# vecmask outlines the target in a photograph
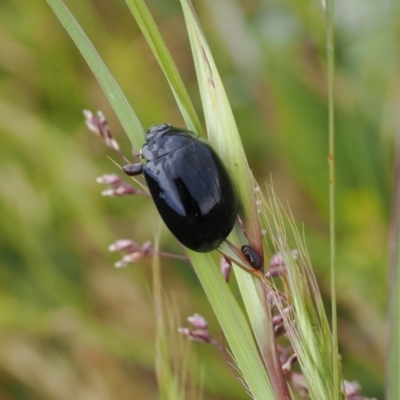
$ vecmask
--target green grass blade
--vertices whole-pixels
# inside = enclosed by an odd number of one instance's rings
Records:
[[[309,393],[309,397],[314,400],[339,398],[343,400],[345,396],[340,391],[335,395],[334,368],[332,364],[332,336],[323,305],[322,298],[312,268],[308,253],[301,236],[296,227],[292,216],[285,213],[279,201],[271,187],[269,202],[263,201],[264,209],[262,215],[265,219],[265,223],[271,235],[275,252],[279,252],[284,259],[285,271],[281,276],[287,301],[282,302],[281,296],[276,296],[275,303],[285,322],[286,331],[305,379]],[[289,224],[298,252],[298,261],[294,260],[288,242],[285,227],[285,220]]]
[[[334,10],[335,0],[327,0],[325,4],[327,25],[327,57],[328,79],[328,110],[329,124],[328,128],[329,132],[329,153],[328,157],[329,171],[329,214],[330,236],[330,265],[331,287],[332,335],[332,360],[333,380],[334,388],[333,399],[337,400],[341,397],[340,366],[338,350],[337,302],[336,297],[336,231],[335,208],[335,127],[334,122],[335,114],[334,91],[335,60],[334,33]]]
[[[207,42],[201,29],[191,3],[185,0],[180,0],[185,18],[193,55],[209,138],[226,165],[233,179],[242,209],[241,215],[249,242],[253,248],[262,254],[262,247],[259,221],[255,203],[253,181],[244,152],[239,134],[226,93]]]
[[[156,322],[155,365],[159,394],[161,400],[184,400],[184,394],[182,390],[185,382],[180,382],[179,376],[173,368],[170,361],[174,358],[171,354],[171,350],[170,341],[167,332],[166,320],[173,319],[171,310],[168,306],[168,303],[163,293],[161,278],[160,255],[154,254],[152,259],[153,298]],[[159,251],[159,235],[157,235],[154,241],[154,250]],[[175,360],[182,354],[175,354]],[[175,327],[175,334],[178,334]]]
[[[185,0],[181,0],[182,7],[186,22],[198,79],[209,138],[229,169],[234,182],[241,206],[240,214],[243,220],[247,237],[252,247],[262,255],[261,232],[255,198],[254,180],[248,166],[237,128],[227,96],[207,42],[199,24],[191,3]],[[257,343],[267,368],[270,381],[277,398],[289,398],[287,387],[276,356],[274,336],[270,329],[272,325],[270,316],[259,297],[259,281],[234,265],[235,272],[244,302],[247,310]],[[240,243],[237,239],[234,243]]]
[[[140,149],[144,140],[144,130],[139,120],[129,104],[115,80],[98,54],[90,41],[78,23],[65,5],[62,0],[46,0],[82,54],[101,86],[120,121],[132,144],[135,149]]]
[[[278,398],[274,392],[256,346],[247,322],[237,302],[220,272],[216,267],[211,254],[202,254],[189,251],[188,252],[198,277],[203,287],[217,317],[245,383],[253,398],[260,400]]]
[[[127,3],[152,51],[166,77],[188,129],[198,133],[202,131],[198,117],[175,64],[161,35],[144,1],[142,0],[127,0]]]
[[[275,333],[271,322],[272,318],[270,306],[267,296],[267,292],[259,279],[253,276],[241,269],[236,267],[235,272],[238,284],[247,313],[265,366],[266,366],[270,380],[277,398],[282,399],[288,399],[290,397],[280,361],[276,349]]]

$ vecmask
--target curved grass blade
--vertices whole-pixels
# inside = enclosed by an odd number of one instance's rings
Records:
[[[202,129],[198,117],[175,64],[161,35],[150,13],[148,8],[143,0],[126,0],[127,3],[150,47],[162,70],[169,84],[188,129],[201,134]]]
[[[191,3],[185,0],[181,0],[191,44],[209,136],[211,141],[226,164],[232,176],[241,205],[241,215],[249,243],[259,254],[263,254],[261,231],[258,212],[256,206],[254,180],[247,163],[235,121],[221,80],[206,40],[199,24]],[[258,279],[238,268],[234,268],[238,283],[250,320],[264,364],[268,369],[269,378],[277,398],[290,398],[288,390],[277,355],[275,339],[273,334],[271,316],[265,300],[263,290]]]
[[[270,381],[260,357],[251,332],[242,311],[219,270],[215,267],[215,263],[212,257],[208,252],[202,254],[187,250],[196,272],[217,317],[223,331],[225,335],[238,367],[249,390],[253,398],[260,400],[281,398],[276,396],[271,385]]]
[[[259,254],[263,254],[262,241],[260,231],[260,226],[255,201],[253,182],[252,176],[246,159],[239,134],[226,93],[206,40],[198,22],[191,3],[185,0],[180,0],[185,18],[194,59],[209,139],[223,160],[229,171],[234,183],[241,205],[241,215],[245,228],[246,234],[250,244]]]
[[[98,54],[90,41],[78,23],[65,5],[62,0],[46,0],[82,54],[101,86],[130,140],[134,149],[140,149],[144,141],[144,130],[139,120],[129,104],[115,80]]]

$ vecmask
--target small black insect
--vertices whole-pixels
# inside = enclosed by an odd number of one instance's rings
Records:
[[[251,266],[256,269],[260,269],[263,267],[263,263],[262,259],[258,253],[251,246],[245,245],[241,247],[242,252]]]
[[[215,249],[224,241],[231,231],[236,221],[238,210],[238,204],[235,192],[229,175],[221,160],[209,143],[193,132],[166,124],[151,126],[146,135],[146,142],[141,149],[141,157],[148,161],[144,164],[140,163],[124,166],[123,170],[127,175],[132,176],[143,174],[155,204],[164,222],[175,237],[185,246],[197,252],[207,252]]]

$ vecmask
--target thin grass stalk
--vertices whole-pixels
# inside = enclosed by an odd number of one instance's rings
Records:
[[[339,378],[338,340],[337,331],[337,311],[336,288],[336,239],[335,216],[335,148],[334,144],[335,138],[335,127],[334,120],[335,116],[334,99],[335,52],[334,39],[334,0],[326,0],[327,40],[327,59],[328,81],[328,110],[329,148],[328,152],[329,178],[329,210],[330,232],[330,267],[331,289],[332,335],[332,360],[334,393],[334,399],[339,399],[341,390]]]
[[[295,225],[292,215],[285,213],[272,188],[269,188],[269,203],[263,202],[265,209],[263,213],[266,226],[270,234],[275,252],[279,252],[283,256],[285,268],[281,276],[286,301],[282,302],[282,296],[278,294],[278,288],[274,294],[274,302],[284,320],[286,331],[306,382],[310,399],[317,400],[325,399],[330,400],[335,398],[335,388],[333,382],[333,373],[330,355],[332,348],[332,337],[328,321],[325,314],[320,293],[313,272],[307,250]],[[289,225],[294,236],[298,253],[298,260],[294,261],[287,239],[285,221],[289,222]],[[339,391],[339,395],[343,397]]]
[[[156,374],[160,397],[163,400],[183,400],[184,398],[182,389],[179,384],[180,383],[171,367],[167,333],[164,312],[162,286],[161,280],[160,257],[158,251],[159,238],[157,236],[154,241],[154,249],[156,250],[152,258],[153,297],[156,322],[156,327],[155,366]]]

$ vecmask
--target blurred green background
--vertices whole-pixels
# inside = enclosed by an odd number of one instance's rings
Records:
[[[107,247],[118,238],[132,238],[140,243],[152,239],[160,220],[150,200],[137,197],[103,198],[95,178],[118,170],[106,156],[113,156],[103,143],[86,129],[81,110],[103,110],[126,156],[131,152],[130,145],[93,75],[45,1],[28,2],[1,0],[0,7],[0,399],[158,399],[154,370],[155,319],[152,302],[150,260],[144,260],[123,270],[112,267],[119,255],[108,252]],[[400,49],[400,3],[395,0],[336,1],[336,68],[337,234],[339,337],[345,378],[359,381],[366,396],[383,398],[387,302],[387,257],[394,146],[399,127]],[[327,97],[325,43],[325,21],[320,2],[289,0],[197,0],[196,8],[220,70],[237,121],[249,162],[261,187],[272,180],[282,202],[290,206],[297,222],[304,226],[307,245],[329,311],[328,185],[327,180]],[[107,0],[70,1],[66,2],[82,25],[117,80],[145,127],[164,122],[183,124],[170,90],[124,2]],[[153,0],[148,3],[200,114],[201,109],[186,31],[178,0]],[[196,311],[206,316],[216,337],[220,334],[213,313],[188,263],[162,260],[163,284],[182,321]],[[248,397],[219,353],[209,345],[193,345],[204,380],[205,399],[244,399]],[[164,229],[160,245],[164,251],[182,252],[175,240]]]

